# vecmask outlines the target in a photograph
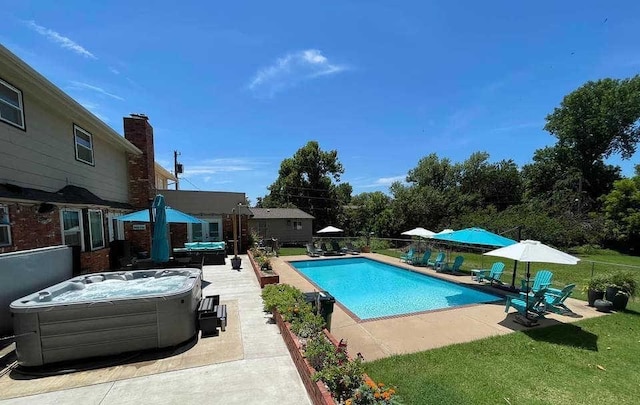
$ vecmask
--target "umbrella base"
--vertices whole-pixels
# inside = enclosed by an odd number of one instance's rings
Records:
[[[526,317],[520,315],[516,315],[513,321],[524,326],[529,327],[537,326],[539,325],[537,321],[537,320]]]

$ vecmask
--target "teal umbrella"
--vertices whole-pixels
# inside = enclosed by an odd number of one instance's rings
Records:
[[[167,235],[167,219],[165,201],[163,195],[157,195],[154,199],[152,207],[155,213],[155,220],[152,241],[151,258],[155,263],[168,262],[169,258],[169,247]]]
[[[481,228],[473,227],[442,234],[436,234],[432,236],[432,239],[454,242],[465,244],[483,245],[487,246],[502,247],[508,246],[517,243],[516,241],[488,231]]]
[[[170,207],[165,207],[166,223],[203,223],[206,222],[190,215],[177,210]],[[146,209],[117,217],[116,219],[120,221],[133,222],[149,222],[149,211],[150,210]]]

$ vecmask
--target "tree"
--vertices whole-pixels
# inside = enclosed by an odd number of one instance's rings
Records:
[[[640,244],[640,165],[635,165],[635,177],[622,179],[615,182],[612,191],[607,195],[603,197],[603,207],[609,226],[609,230],[614,240],[622,242],[628,247],[633,249]]]
[[[362,193],[357,195],[352,198],[350,209],[351,227],[355,234],[366,235],[372,232],[379,237],[388,237],[392,235],[391,231],[395,228],[393,224],[394,219],[391,209],[392,198],[380,191],[369,193]]]
[[[258,201],[261,207],[289,207],[294,206],[314,216],[314,228],[319,229],[336,221],[340,214],[343,204],[348,202],[351,191],[351,186],[347,183],[335,184],[340,181],[340,176],[344,171],[342,164],[338,161],[338,154],[336,150],[326,151],[321,150],[317,141],[310,141],[301,148],[290,158],[284,159],[281,163],[278,178],[268,188],[269,194]]]
[[[635,153],[637,144],[640,140],[640,74],[630,79],[618,80],[609,78],[596,81],[590,81],[566,96],[558,107],[546,117],[545,129],[558,139],[557,146],[565,155],[567,166],[578,168],[580,176],[578,193],[586,192],[588,196],[594,200],[599,197],[597,187],[600,170],[604,164],[602,160],[619,153],[623,159],[628,159]]]

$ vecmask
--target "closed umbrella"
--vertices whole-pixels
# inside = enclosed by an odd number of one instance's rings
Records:
[[[169,248],[167,234],[167,230],[166,209],[164,197],[161,195],[157,195],[154,199],[152,207],[155,213],[155,220],[152,239],[151,259],[157,263],[168,262],[169,258]]]
[[[485,255],[507,258],[522,262],[526,262],[527,266],[526,281],[528,286],[530,279],[530,263],[535,262],[576,265],[580,259],[546,245],[538,241],[530,240],[525,240],[515,244],[504,247],[485,253]],[[530,327],[536,323],[528,318],[528,312],[525,312],[525,319],[518,322]],[[526,307],[528,307],[528,302],[529,294],[527,293],[525,297]]]

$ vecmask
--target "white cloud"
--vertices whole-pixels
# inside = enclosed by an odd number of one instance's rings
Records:
[[[80,104],[94,115],[104,122],[109,124],[109,119],[104,115],[100,112],[100,105],[96,103],[90,101],[82,100],[77,100],[79,104]]]
[[[109,69],[113,74],[118,75],[120,74],[120,71],[118,69],[111,67],[109,67]]]
[[[398,176],[384,177],[378,179],[375,181],[375,185],[388,186],[397,181],[404,181],[406,177],[406,175],[402,175]]]
[[[69,38],[62,35],[57,32],[45,27],[39,25],[32,20],[28,21],[25,21],[26,26],[41,35],[45,37],[51,41],[60,45],[63,49],[68,49],[82,56],[93,59],[98,59],[95,55],[74,41]]]
[[[212,177],[211,175],[234,172],[249,171],[255,170],[261,164],[253,159],[243,159],[222,158],[218,159],[214,159],[184,164],[184,176],[205,176],[205,180],[208,176],[209,178],[208,182]]]
[[[545,124],[541,122],[526,122],[524,123],[520,123],[507,125],[499,127],[493,129],[494,132],[507,132],[519,130],[524,129],[534,128],[542,130]]]
[[[102,88],[85,83],[76,81],[71,81],[72,85],[71,89],[72,88],[77,89],[86,89],[94,91],[101,94],[112,98],[120,101],[124,101],[124,98],[121,97],[115,94],[108,92]]]
[[[289,53],[283,57],[277,59],[275,63],[259,70],[255,75],[247,87],[255,93],[253,94],[271,97],[276,93],[303,81],[334,74],[344,71],[347,67],[343,65],[339,65],[332,63],[324,56],[320,50],[312,49],[305,50]]]

